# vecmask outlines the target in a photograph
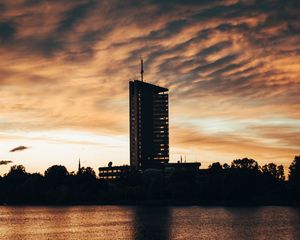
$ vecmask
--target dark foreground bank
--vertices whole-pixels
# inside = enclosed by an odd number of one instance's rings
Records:
[[[278,205],[299,205],[300,199],[300,157],[295,157],[290,167],[289,178],[286,182],[282,166],[277,166],[273,163],[262,166],[258,166],[257,162],[249,158],[234,160],[231,165],[215,163],[211,165],[204,175],[197,171],[181,170],[176,170],[172,172],[167,172],[150,169],[143,171],[133,171],[113,181],[98,179],[92,168],[80,168],[77,173],[69,173],[65,167],[56,165],[46,169],[44,176],[38,173],[28,174],[23,166],[13,166],[8,174],[0,178],[0,204],[5,205],[101,205],[109,204],[124,205],[214,205],[237,206]]]

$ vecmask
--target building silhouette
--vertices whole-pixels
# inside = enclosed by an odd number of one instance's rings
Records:
[[[137,170],[143,172],[144,170],[153,168],[168,172],[176,170],[198,170],[201,164],[199,163],[182,163],[182,161],[178,163],[169,163],[169,111],[168,90],[169,89],[145,82],[143,76],[144,72],[143,67],[143,60],[141,60],[141,80],[137,80],[129,81],[129,100],[130,134],[130,166],[117,166],[99,167],[99,177],[103,179],[118,179],[128,174],[129,172]]]
[[[130,166],[136,169],[144,169],[153,167],[157,167],[163,163],[168,163],[169,159],[169,120],[168,93],[168,89],[148,83],[143,81],[143,66],[141,69],[142,80],[138,80],[130,81],[129,83],[130,131]]]
[[[125,166],[116,166],[100,167],[98,168],[99,172],[99,175],[100,179],[113,180],[119,179],[123,177],[126,177],[131,171],[131,167],[127,165],[123,165]]]

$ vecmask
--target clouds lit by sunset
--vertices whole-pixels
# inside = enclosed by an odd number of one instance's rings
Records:
[[[63,164],[71,171],[76,169],[79,156],[84,165],[93,167],[106,166],[109,161],[119,164],[129,164],[129,123],[128,80],[139,79],[139,60],[141,55],[145,61],[145,81],[169,88],[170,92],[170,162],[178,161],[181,155],[186,155],[187,161],[200,161],[204,167],[215,161],[230,163],[235,158],[252,157],[260,163],[273,162],[287,167],[300,150],[300,9],[298,1],[240,1],[236,0],[220,1],[164,0],[132,1],[111,1],[13,0],[2,0],[0,4],[0,132],[1,147],[0,159],[24,165],[29,172],[42,171],[54,164]],[[11,165],[0,165],[0,174],[7,172]],[[9,152],[17,146],[27,146],[23,151]]]

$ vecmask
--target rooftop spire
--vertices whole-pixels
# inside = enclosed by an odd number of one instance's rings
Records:
[[[143,65],[143,60],[141,57],[141,80],[143,83],[143,76],[144,72]]]

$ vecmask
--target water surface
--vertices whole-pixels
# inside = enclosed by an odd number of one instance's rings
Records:
[[[0,207],[0,239],[27,240],[39,239],[76,240],[74,239],[86,240],[103,239],[107,240],[128,239],[142,240],[197,239],[247,239],[252,240],[259,239],[300,239],[300,210],[296,208],[286,207],[235,208],[213,207],[129,207],[107,206],[85,206],[81,207]]]

